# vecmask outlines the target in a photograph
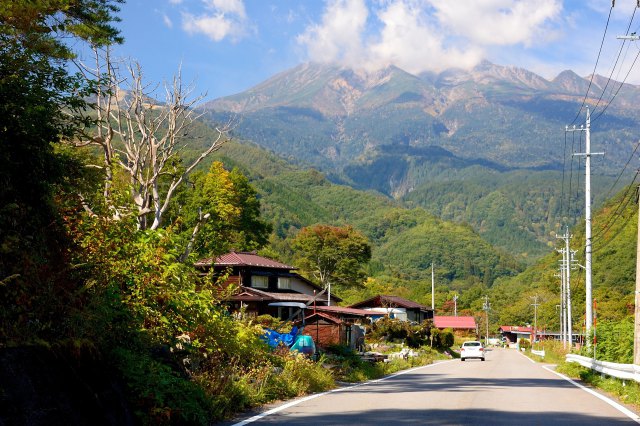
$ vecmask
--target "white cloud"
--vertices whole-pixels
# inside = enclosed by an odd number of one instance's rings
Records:
[[[397,1],[388,4],[386,8],[378,12],[377,16],[383,26],[378,41],[372,43],[368,46],[370,67],[378,67],[393,64],[409,72],[418,73],[426,70],[441,71],[447,68],[454,67],[468,68],[478,63],[482,56],[481,49],[474,47],[459,48],[446,46],[446,41],[443,35],[429,18],[416,4],[401,1]]]
[[[211,9],[224,14],[234,14],[243,19],[246,18],[246,14],[244,4],[242,0],[210,0],[205,3],[208,3],[208,7]]]
[[[162,15],[162,16],[164,24],[169,28],[173,28],[173,23],[169,16],[165,14]]]
[[[363,0],[332,0],[327,3],[320,22],[309,25],[297,40],[306,50],[309,60],[323,62],[334,62],[350,66],[359,65],[374,68],[394,64],[410,72],[437,71],[452,67],[471,68],[483,59],[489,49],[493,47],[520,45],[527,47],[543,44],[557,35],[554,26],[558,23],[562,9],[561,0],[537,0],[534,5],[528,0],[378,0],[367,3]]]
[[[226,38],[239,39],[247,33],[248,27],[247,18],[243,0],[203,0],[206,12],[198,14],[194,14],[187,12],[182,12],[182,27],[187,33],[194,34],[200,33],[205,35],[215,42],[219,42]]]
[[[545,36],[546,32],[545,23],[558,17],[562,8],[559,0],[537,0],[534,6],[530,1],[518,0],[447,1],[430,0],[431,6],[436,10],[435,15],[444,28],[452,31],[457,35],[468,38],[473,44],[506,46],[517,44],[523,44],[528,47]]]
[[[322,17],[321,23],[309,26],[304,33],[297,37],[298,42],[306,47],[309,56],[312,60],[320,62],[338,62],[348,65],[356,65],[360,62],[361,56],[364,52],[361,38],[364,30],[368,15],[368,10],[363,0],[331,0],[328,4]]]

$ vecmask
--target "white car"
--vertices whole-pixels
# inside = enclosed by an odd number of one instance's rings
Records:
[[[460,352],[461,361],[465,361],[466,359],[473,358],[477,358],[481,360],[481,361],[485,361],[485,350],[481,342],[477,341],[468,341],[463,343],[461,347]]]

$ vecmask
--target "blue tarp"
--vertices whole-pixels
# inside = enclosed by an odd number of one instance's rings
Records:
[[[265,329],[265,332],[263,336],[263,340],[272,348],[277,348],[281,342],[288,347],[291,347],[295,342],[298,331],[298,327],[293,327],[289,333],[283,334],[271,329]]]

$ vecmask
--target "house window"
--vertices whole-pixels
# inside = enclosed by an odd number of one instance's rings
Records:
[[[278,289],[291,289],[291,287],[290,278],[286,277],[279,277],[278,280]]]
[[[251,278],[251,286],[255,288],[268,288],[268,277],[266,276],[261,276],[253,275]]]

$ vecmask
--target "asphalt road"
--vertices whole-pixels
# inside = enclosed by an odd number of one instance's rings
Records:
[[[236,424],[269,425],[279,424],[313,426],[322,425],[537,425],[618,425],[637,424],[639,417],[630,412],[626,414],[603,400],[537,364],[515,350],[496,349],[487,353],[486,361],[474,360],[450,360],[411,370],[380,380],[345,388],[292,401]]]

